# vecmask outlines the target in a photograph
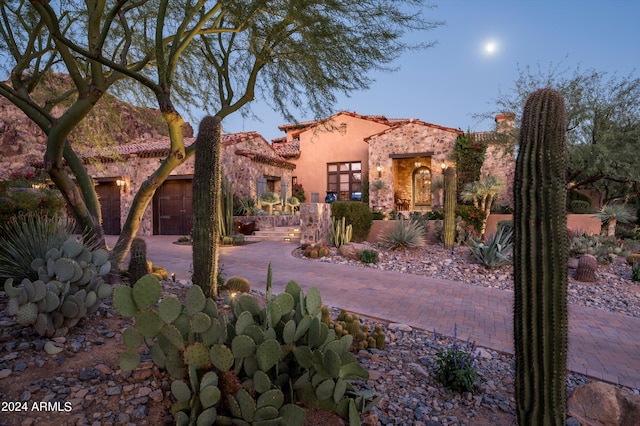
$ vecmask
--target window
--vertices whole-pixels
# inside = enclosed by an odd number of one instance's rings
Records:
[[[327,192],[336,192],[338,200],[349,201],[361,201],[362,195],[362,169],[361,162],[344,162],[342,163],[331,163],[327,164]]]

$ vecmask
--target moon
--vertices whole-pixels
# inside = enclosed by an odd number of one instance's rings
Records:
[[[491,41],[490,41],[486,43],[485,47],[485,51],[487,54],[491,54],[495,53],[497,49],[497,45],[495,42]]]

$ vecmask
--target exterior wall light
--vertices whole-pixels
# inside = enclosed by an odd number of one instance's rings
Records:
[[[117,186],[126,190],[128,189],[128,179],[124,178],[120,178],[116,179],[116,184]]]
[[[444,160],[443,160],[440,166],[443,171],[447,168],[447,166]]]
[[[381,177],[382,167],[379,163],[376,168],[377,172],[378,172],[378,176],[379,178]]]

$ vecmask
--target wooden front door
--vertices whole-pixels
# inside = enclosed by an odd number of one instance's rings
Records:
[[[121,207],[120,202],[120,188],[117,186],[115,181],[108,181],[106,182],[100,182],[96,187],[96,192],[99,198],[102,216],[102,223],[105,235],[119,235],[121,230],[120,211]]]
[[[168,180],[157,190],[153,200],[154,212],[154,235],[190,235],[192,227],[192,179],[181,179],[179,180]]]

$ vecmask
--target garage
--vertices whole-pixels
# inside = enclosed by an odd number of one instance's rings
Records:
[[[105,235],[119,235],[121,230],[121,218],[120,187],[117,186],[116,180],[110,180],[106,181],[99,181],[95,188],[98,196],[102,214],[102,223]]]
[[[153,231],[154,235],[190,235],[192,227],[192,177],[178,177],[166,181],[159,187],[154,196],[153,203]]]

